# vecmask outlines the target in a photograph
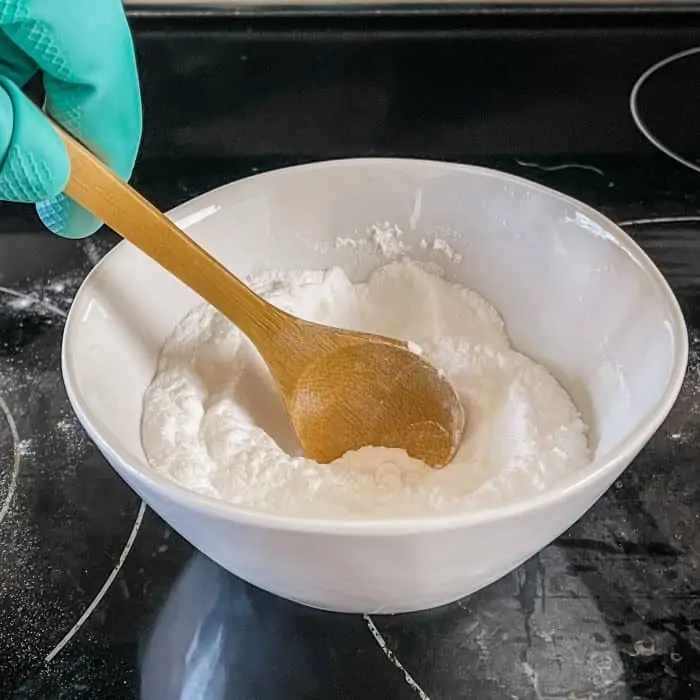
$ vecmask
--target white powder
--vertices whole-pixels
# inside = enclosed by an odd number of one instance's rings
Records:
[[[419,247],[425,250],[430,249],[436,252],[441,253],[449,260],[459,263],[463,261],[463,256],[455,251],[453,247],[446,241],[440,238],[436,238],[431,241],[425,238],[422,238],[419,243]]]
[[[399,227],[388,222],[373,224],[360,236],[356,235],[352,237],[338,237],[335,241],[335,249],[349,248],[358,253],[366,253],[373,254],[387,261],[404,258],[411,250],[403,238],[403,232]],[[438,237],[422,237],[419,242],[419,249],[424,250],[429,250],[449,261],[460,263],[464,258],[445,240]],[[325,251],[328,243],[322,242],[315,245],[316,249]]]
[[[311,321],[403,338],[435,364],[450,379],[465,405],[467,424],[464,440],[452,464],[435,471],[400,450],[369,447],[353,452],[326,466],[301,457],[299,447],[267,370],[248,340],[227,320],[207,305],[197,308],[180,323],[162,351],[156,376],[145,397],[142,430],[143,445],[151,466],[188,488],[243,506],[281,514],[317,517],[376,517],[425,516],[462,509],[493,506],[543,490],[563,475],[588,464],[587,430],[569,396],[546,370],[510,347],[503,322],[496,310],[475,292],[447,282],[420,265],[403,259],[378,268],[366,284],[352,285],[341,270],[269,272],[249,280],[249,285],[276,305]]]

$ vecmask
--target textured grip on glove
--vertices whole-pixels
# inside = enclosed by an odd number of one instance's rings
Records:
[[[67,183],[70,171],[70,164],[62,142],[39,109],[14,85],[7,79],[0,77],[0,141],[4,146],[5,157],[0,168],[0,199],[19,202],[35,202],[56,197],[61,193]]]

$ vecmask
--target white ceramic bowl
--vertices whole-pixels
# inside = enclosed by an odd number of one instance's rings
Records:
[[[417,160],[366,159],[319,163],[262,174],[218,189],[175,209],[171,217],[238,276],[273,268],[323,268],[339,264],[354,280],[363,280],[380,259],[368,250],[336,245],[337,237],[361,238],[374,223],[388,221],[402,229],[413,258],[442,262],[449,277],[477,289],[502,312],[515,347],[546,365],[569,391],[590,426],[594,460],[590,467],[538,496],[500,509],[421,519],[353,521],[277,517],[236,507],[187,491],[149,468],[140,443],[142,396],[154,373],[159,349],[177,322],[201,300],[128,243],[120,244],[97,265],[78,292],[66,325],[62,357],[65,386],[79,419],[114,469],[151,507],[192,544],[228,570],[270,592],[317,608],[351,612],[397,612],[424,609],[454,601],[500,578],[556,538],[590,508],[634,458],[667,416],[681,387],[687,361],[687,332],[677,301],[656,267],[627,235],[599,213],[563,195],[521,179],[480,168]],[[420,238],[447,240],[463,260],[420,247]]]

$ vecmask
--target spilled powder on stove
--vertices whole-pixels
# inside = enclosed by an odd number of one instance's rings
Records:
[[[301,457],[301,452],[269,374],[249,341],[226,319],[206,304],[194,310],[178,325],[162,350],[155,378],[145,395],[142,426],[142,443],[151,466],[187,488],[242,506],[273,513],[309,517],[387,517],[424,516],[499,505],[543,490],[564,475],[589,464],[587,429],[570,397],[546,369],[511,348],[504,323],[497,311],[474,291],[449,283],[423,265],[404,260],[379,267],[365,284],[353,285],[339,268],[322,271],[272,271],[250,278],[249,286],[276,305],[303,318],[330,325],[404,338],[417,348],[445,374],[462,398],[467,418],[465,437],[451,465],[435,471],[398,449],[368,447],[349,453],[327,466]]]

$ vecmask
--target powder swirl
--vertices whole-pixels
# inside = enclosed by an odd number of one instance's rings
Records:
[[[162,350],[156,375],[145,396],[141,438],[150,465],[185,487],[248,508],[292,516],[364,518],[418,517],[500,505],[542,491],[566,474],[589,464],[587,429],[568,394],[545,369],[511,347],[502,318],[477,292],[445,281],[434,269],[404,259],[378,267],[365,284],[353,285],[339,267],[324,271],[271,271],[247,280],[252,288],[279,307],[315,322],[406,339],[416,346],[449,378],[465,405],[468,427],[453,463],[436,471],[396,449],[369,447],[349,453],[327,466],[303,458],[270,376],[250,342],[225,318],[206,304],[195,309],[176,328]]]

